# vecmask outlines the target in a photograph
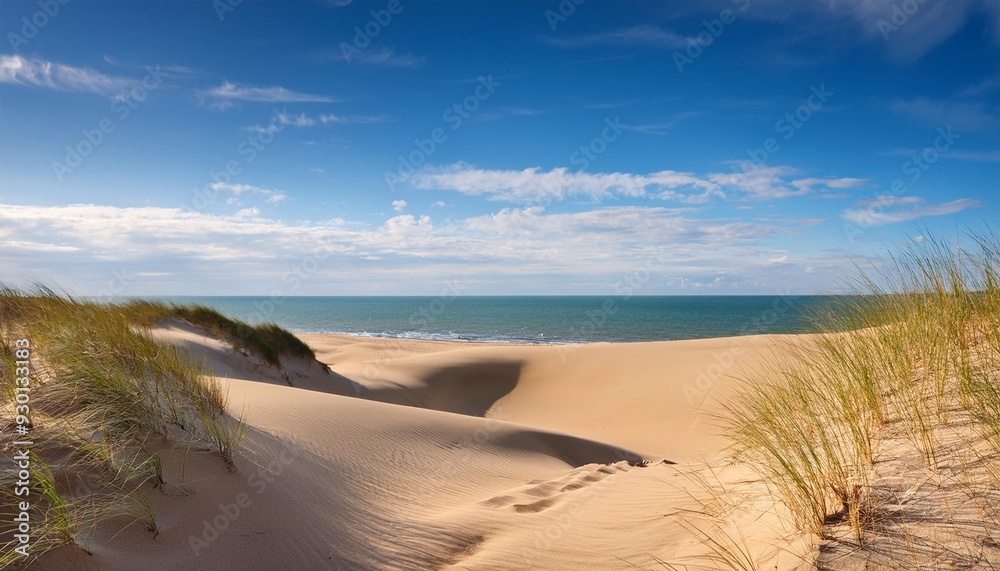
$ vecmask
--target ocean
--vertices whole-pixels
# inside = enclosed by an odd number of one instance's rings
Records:
[[[438,297],[291,297],[275,300],[265,297],[159,297],[154,299],[185,304],[202,304],[215,308],[228,316],[252,323],[272,322],[297,333],[341,333],[366,336],[487,342],[533,343],[630,342],[705,338],[768,333],[800,333],[814,330],[809,314],[833,303],[835,297],[825,296],[456,296],[442,295]]]

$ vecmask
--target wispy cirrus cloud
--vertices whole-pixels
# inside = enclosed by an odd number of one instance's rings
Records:
[[[812,194],[832,189],[841,190],[859,187],[867,183],[867,179],[851,177],[831,178],[819,178],[813,177],[797,178],[793,176],[802,173],[799,169],[781,165],[771,167],[763,166],[727,173],[713,173],[706,176],[709,180],[729,189],[744,192],[746,197],[756,199],[775,199]]]
[[[520,170],[497,170],[481,169],[465,163],[458,163],[445,167],[426,169],[415,174],[411,181],[418,188],[456,191],[466,195],[483,196],[490,200],[524,203],[543,203],[577,198],[598,201],[615,198],[649,198],[699,204],[715,199],[737,198],[770,199],[805,195],[829,189],[847,189],[864,185],[868,180],[859,178],[795,178],[800,171],[788,166],[758,167],[745,172],[715,173],[700,176],[693,173],[667,170],[645,174],[625,173],[594,173],[557,168],[547,172],[537,167]]]
[[[857,31],[849,39],[879,46],[891,61],[910,63],[919,59],[961,31],[967,22],[976,18],[991,21],[995,31],[1000,31],[1000,5],[994,0],[950,0],[946,2],[912,2],[905,6],[898,0],[839,0],[823,2],[804,2],[800,0],[755,0],[749,9],[739,12],[739,17],[770,22],[794,22],[795,26],[803,31],[800,41],[815,46],[817,36],[846,28]],[[733,9],[732,0],[685,0],[672,7],[676,10],[716,16],[721,9]],[[993,42],[1000,38],[1000,33],[994,33]]]
[[[286,112],[282,112],[276,115],[278,122],[284,125],[289,125],[299,127],[311,126],[315,124],[315,121],[304,113],[294,115]]]
[[[542,202],[563,200],[571,198],[583,198],[597,201],[614,197],[641,197],[651,193],[669,192],[679,188],[697,188],[703,191],[718,191],[717,185],[699,178],[689,173],[665,171],[643,175],[627,173],[602,173],[572,172],[565,168],[560,168],[544,171],[537,167],[520,170],[494,170],[480,169],[464,163],[458,163],[444,168],[422,171],[412,178],[416,187],[424,189],[454,190],[463,194],[485,196],[490,200],[514,202]]]
[[[383,115],[353,115],[319,114],[317,120],[305,113],[292,114],[285,111],[275,114],[272,122],[267,125],[256,124],[245,128],[246,130],[257,133],[273,133],[282,129],[286,126],[301,127],[310,127],[318,123],[327,124],[371,124],[387,122],[389,118]],[[316,144],[308,141],[304,144]]]
[[[626,124],[623,123],[621,126],[623,130],[635,132],[652,135],[664,135],[669,134],[671,128],[676,122],[662,122],[660,123]]]
[[[591,103],[584,105],[584,109],[607,110],[620,108],[634,105],[642,102],[642,100],[634,99],[629,99],[627,100],[614,101],[598,103]]]
[[[775,166],[771,167],[758,167],[743,171],[735,170],[729,173],[712,173],[707,175],[707,179],[720,186],[726,187],[743,191],[756,198],[783,198],[805,194],[809,193],[809,188],[798,188],[786,182],[790,176],[799,173],[798,169],[786,166]]]
[[[631,27],[570,37],[543,36],[543,41],[551,45],[563,48],[579,48],[596,46],[641,47],[663,49],[675,49],[687,47],[691,39],[671,31],[652,25],[639,25]]]
[[[275,114],[269,124],[265,125],[256,124],[251,126],[245,127],[245,130],[255,133],[266,134],[270,134],[278,132],[287,126],[304,127],[315,125],[316,121],[304,113],[296,114],[291,114],[286,111],[282,111]]]
[[[938,100],[925,97],[920,97],[912,99],[895,99],[889,105],[890,110],[898,114],[910,117],[940,127],[952,127],[959,132],[966,131],[985,131],[996,130],[1000,125],[1000,111],[997,107],[979,103]]]
[[[828,189],[832,189],[843,190],[861,187],[867,183],[867,179],[851,177],[845,177],[841,178],[810,178],[798,179],[791,182],[792,186],[799,189],[805,189],[812,190],[824,187]]]
[[[975,162],[1000,162],[1000,149],[996,150],[969,151],[965,150],[957,150],[949,148],[946,153],[938,153],[941,158]],[[923,149],[894,149],[884,154],[895,156],[918,156],[931,147]]]
[[[389,121],[389,117],[385,115],[349,115],[327,114],[321,114],[318,119],[324,124],[369,124],[384,123]]]
[[[959,160],[977,162],[996,162],[1000,163],[1000,150],[986,151],[971,151],[953,150],[949,149],[949,152],[942,156]]]
[[[860,27],[864,38],[883,43],[887,54],[892,59],[904,62],[917,60],[960,30],[968,19],[982,9],[987,9],[997,16],[996,3],[988,0],[955,0],[948,2],[919,2],[915,11],[905,13],[901,26],[898,14],[900,8],[895,0],[848,0],[817,5],[813,8],[821,11],[825,8],[831,15],[853,19]]]
[[[203,91],[202,95],[206,98],[214,100],[224,105],[235,100],[252,102],[293,103],[324,103],[337,102],[335,98],[323,95],[303,93],[278,86],[241,86],[224,80],[222,85]]]
[[[330,50],[323,53],[323,58],[333,61],[392,68],[418,68],[426,64],[426,57],[416,55],[411,52],[403,53],[397,53],[393,48],[383,47],[378,50],[362,50],[357,53],[348,53],[340,49]]]
[[[960,95],[971,97],[978,97],[988,95],[992,93],[1000,91],[1000,74],[996,74],[987,77],[980,81],[963,89],[960,93]]]
[[[541,109],[534,109],[518,107],[500,106],[494,106],[488,111],[481,111],[471,118],[469,122],[484,122],[497,121],[514,117],[535,117],[545,114],[547,110]]]
[[[845,209],[842,216],[846,221],[863,226],[879,226],[908,221],[928,216],[938,216],[952,214],[979,207],[981,203],[976,199],[962,198],[945,203],[933,204],[920,197],[914,196],[902,196],[886,195],[870,199],[859,201],[854,208]]]
[[[156,70],[163,76],[175,78],[189,78],[205,76],[208,74],[192,67],[180,65],[157,65]],[[146,65],[122,61],[105,53],[102,57],[103,61],[109,65],[116,67],[127,69],[148,71]]]
[[[137,81],[127,78],[107,75],[89,68],[75,67],[34,58],[28,58],[18,55],[8,56],[0,56],[0,83],[5,83],[26,86],[53,89],[57,91],[91,93],[107,96],[112,96],[136,85]]]

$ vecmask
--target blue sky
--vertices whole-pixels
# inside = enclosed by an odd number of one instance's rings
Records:
[[[83,294],[160,295],[436,295],[457,279],[468,294],[609,294],[626,278],[640,294],[760,294],[836,292],[835,281],[851,264],[929,232],[947,236],[997,220],[1000,212],[1000,7],[995,1],[717,0],[662,2],[387,2],[150,1],[4,0],[0,19],[0,281],[44,280]]]

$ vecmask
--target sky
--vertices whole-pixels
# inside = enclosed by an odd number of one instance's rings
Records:
[[[456,286],[473,295],[604,295],[628,289],[632,294],[834,294],[850,269],[904,242],[932,236],[951,238],[1000,220],[1000,4],[993,0],[863,0],[524,1],[163,1],[3,0],[0,14],[0,283],[44,282],[80,295],[440,295]]]

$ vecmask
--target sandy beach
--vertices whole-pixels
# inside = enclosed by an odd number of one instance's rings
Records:
[[[301,335],[324,365],[295,360],[276,370],[187,324],[175,321],[156,328],[155,338],[187,348],[196,359],[204,359],[228,392],[229,409],[244,412],[248,429],[233,471],[219,470],[217,454],[207,450],[169,448],[161,441],[165,492],[149,496],[161,525],[155,539],[137,525],[122,530],[103,525],[91,541],[93,556],[73,547],[53,550],[38,561],[38,568],[87,569],[128,568],[159,569],[657,569],[670,562],[711,564],[712,550],[699,534],[736,541],[782,569],[809,567],[814,544],[781,525],[780,508],[749,475],[723,461],[722,443],[713,425],[734,382],[731,376],[750,367],[776,338],[766,336],[651,343],[534,346],[421,341],[330,335]],[[722,508],[709,490],[718,485],[741,492],[741,506]]]
[[[0,158],[0,571],[824,571],[1000,571],[1000,0],[857,0],[499,1],[0,0]]]

